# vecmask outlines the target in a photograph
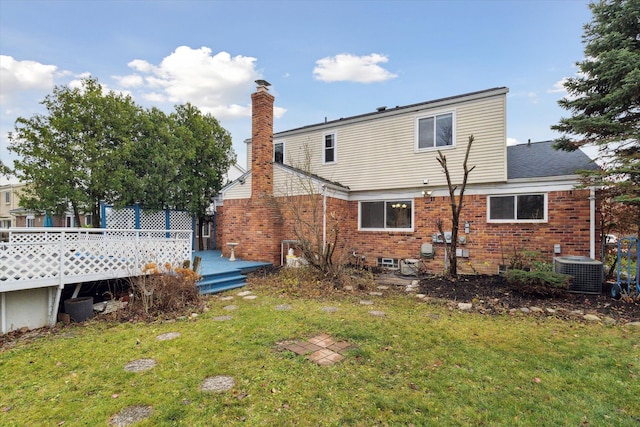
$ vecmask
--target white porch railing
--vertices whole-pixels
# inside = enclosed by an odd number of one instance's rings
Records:
[[[141,275],[145,264],[153,262],[162,265],[168,262],[174,265],[191,259],[192,230],[138,230],[75,228],[15,228],[9,230],[9,242],[0,242],[0,293],[20,290],[54,286],[62,287],[66,284],[127,277]]]

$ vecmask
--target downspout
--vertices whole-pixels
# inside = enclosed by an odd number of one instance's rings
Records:
[[[596,217],[596,200],[595,191],[594,187],[590,187],[590,194],[589,198],[590,202],[590,258],[595,259],[595,245],[596,223],[595,225]]]
[[[323,253],[327,252],[326,251],[326,221],[327,199],[327,188],[326,184],[322,184],[323,196]]]

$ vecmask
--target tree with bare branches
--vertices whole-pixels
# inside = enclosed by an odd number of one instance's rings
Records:
[[[457,276],[457,260],[456,251],[458,240],[458,231],[460,214],[463,207],[463,198],[470,172],[475,168],[475,165],[469,168],[468,165],[468,159],[471,147],[475,137],[471,134],[468,139],[468,143],[463,164],[463,171],[464,169],[463,179],[457,199],[455,193],[459,186],[453,185],[448,166],[446,157],[439,149],[437,160],[441,166],[445,174],[449,193],[449,197],[452,215],[451,220],[452,225],[451,236],[451,241],[447,255],[448,266],[445,266],[445,273],[452,276]],[[447,244],[443,227],[443,222],[440,218],[436,224],[447,248]]]

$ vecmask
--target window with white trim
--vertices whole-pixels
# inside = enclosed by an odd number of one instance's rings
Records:
[[[328,163],[333,163],[337,162],[336,148],[337,149],[336,133],[329,133],[323,135],[323,163],[327,164]]]
[[[285,153],[284,152],[285,147],[284,146],[284,142],[275,142],[274,145],[274,160],[273,158],[274,163],[284,164]]]
[[[359,228],[363,230],[401,230],[405,231],[413,229],[413,200],[391,200],[389,201],[382,201],[360,202],[359,207]]]
[[[488,196],[488,221],[493,222],[545,222],[547,219],[547,201],[546,194],[521,194],[517,195]]]
[[[89,227],[93,225],[93,215],[91,214],[85,214],[85,218],[84,216],[85,222],[85,226]]]
[[[420,117],[416,119],[416,149],[419,150],[431,149],[440,147],[453,146],[454,142],[454,112],[449,112],[430,116]]]
[[[10,191],[6,191],[5,194],[5,204],[10,204],[11,196],[11,195]]]
[[[33,215],[28,215],[26,218],[26,227],[31,228],[35,227],[35,216]]]

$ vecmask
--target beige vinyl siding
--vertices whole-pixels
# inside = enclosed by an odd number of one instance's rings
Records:
[[[224,192],[223,197],[225,199],[246,199],[251,197],[251,191],[252,179],[250,174],[246,176],[244,184],[237,182],[230,188]]]
[[[361,120],[298,132],[287,133],[287,156],[293,167],[303,159],[304,145],[308,143],[311,153],[314,173],[347,186],[353,191],[393,189],[423,187],[423,179],[428,179],[430,186],[446,185],[446,178],[437,160],[437,150],[416,151],[415,132],[417,118],[451,111],[455,112],[455,147],[442,147],[441,151],[446,156],[453,182],[460,183],[463,175],[462,167],[469,134],[476,138],[471,150],[468,166],[476,166],[469,178],[470,183],[502,182],[506,180],[506,129],[505,94],[499,94],[490,97],[438,106],[430,109],[410,110],[401,114],[377,115]],[[337,164],[322,165],[323,133],[336,132]]]

